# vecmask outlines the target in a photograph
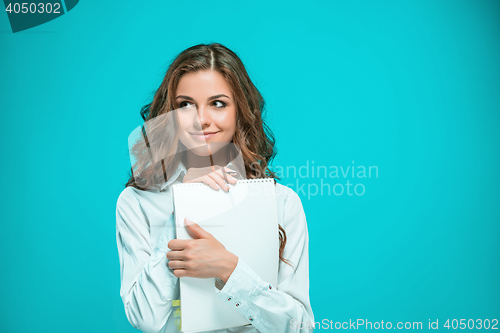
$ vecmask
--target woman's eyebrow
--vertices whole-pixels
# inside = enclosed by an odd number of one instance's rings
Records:
[[[230,99],[227,95],[221,94],[217,94],[219,95],[215,95],[208,98],[208,100],[211,100],[216,99],[221,97],[225,97],[229,99]]]
[[[208,98],[209,101],[212,100],[223,97],[230,99],[227,95],[221,94],[217,94],[219,95],[215,95]],[[183,95],[180,95],[176,97],[176,99],[181,98],[192,101],[194,101],[195,100],[191,97]]]

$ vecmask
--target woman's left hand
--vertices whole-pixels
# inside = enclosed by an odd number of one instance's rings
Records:
[[[206,231],[197,224],[185,218],[186,229],[193,239],[184,240],[176,239],[169,241],[168,246],[171,250],[166,255],[169,260],[168,266],[174,270],[175,277],[185,277],[208,278],[215,277],[220,278],[225,284],[236,266],[238,261],[238,257],[226,249],[213,235]]]

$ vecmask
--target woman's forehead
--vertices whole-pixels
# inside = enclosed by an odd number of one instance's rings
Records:
[[[220,94],[225,94],[231,98],[231,88],[220,72],[211,70],[200,71],[187,73],[181,76],[177,88],[176,95],[186,95],[192,97],[192,95],[197,95],[197,97],[209,97]]]

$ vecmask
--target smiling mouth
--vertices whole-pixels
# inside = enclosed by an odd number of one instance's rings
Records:
[[[198,132],[199,133],[193,133],[189,132],[190,135],[197,140],[201,141],[205,141],[209,139],[219,133],[220,131],[216,132],[206,132],[202,133]]]

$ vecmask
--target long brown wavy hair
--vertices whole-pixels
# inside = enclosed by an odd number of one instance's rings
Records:
[[[176,170],[182,158],[182,154],[179,150],[179,133],[175,129],[176,113],[171,111],[176,109],[175,95],[180,78],[184,74],[204,70],[215,70],[221,73],[231,88],[237,106],[236,127],[235,133],[232,141],[241,151],[247,178],[274,178],[275,183],[279,177],[268,167],[276,154],[275,141],[272,132],[263,119],[265,102],[259,91],[252,82],[241,60],[233,51],[218,43],[195,45],[183,51],[173,60],[153,98],[152,102],[141,108],[141,115],[147,125],[147,136],[143,125],[142,131],[144,140],[137,141],[130,151],[135,156],[137,161],[132,167],[130,177],[126,185],[142,190],[149,189],[152,185],[164,183]],[[279,256],[280,260],[291,266],[290,261],[282,257],[287,239],[285,231],[279,224]],[[154,149],[150,149],[150,142],[163,142]]]

